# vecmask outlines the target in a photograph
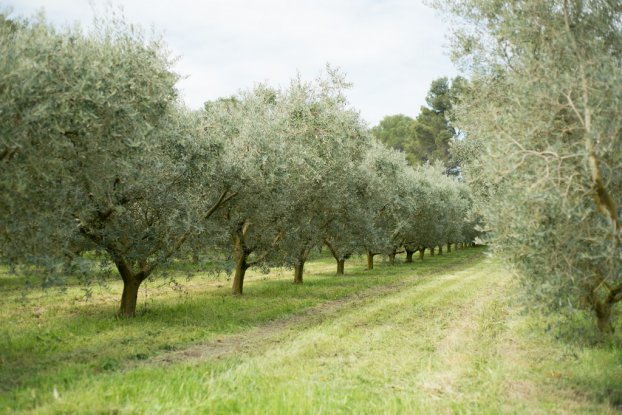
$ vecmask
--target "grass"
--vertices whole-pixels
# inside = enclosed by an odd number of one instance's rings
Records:
[[[0,355],[0,412],[47,413],[227,413],[288,414],[327,413],[614,413],[622,408],[622,338],[619,334],[605,341],[595,336],[574,337],[549,326],[552,320],[525,313],[515,304],[513,283],[500,266],[479,248],[454,252],[410,264],[378,264],[374,271],[365,271],[362,257],[346,262],[346,277],[334,277],[335,261],[322,256],[309,264],[304,286],[291,285],[291,271],[277,270],[268,275],[251,274],[242,299],[229,296],[229,283],[197,276],[176,290],[152,281],[141,294],[141,316],[124,322],[113,318],[121,286],[115,282],[85,302],[78,286],[63,292],[42,290],[23,299],[17,282],[8,276],[0,276],[0,290],[3,297]],[[573,330],[594,330],[592,321],[578,314]]]

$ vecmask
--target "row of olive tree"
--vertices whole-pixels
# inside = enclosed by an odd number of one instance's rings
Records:
[[[72,29],[57,31],[41,20],[28,22],[0,20],[0,53],[4,58],[0,67],[0,191],[4,195],[0,202],[0,254],[2,261],[28,272],[44,270],[47,276],[77,271],[70,267],[80,265],[86,274],[90,272],[84,252],[94,252],[114,264],[124,284],[119,316],[134,316],[139,287],[154,271],[170,261],[213,252],[224,253],[234,261],[233,294],[242,294],[245,271],[252,266],[293,266],[296,283],[302,283],[304,265],[312,249],[327,245],[335,257],[341,274],[348,256],[364,251],[394,255],[402,246],[431,247],[464,240],[461,232],[469,202],[460,184],[433,167],[410,168],[401,154],[375,143],[358,113],[348,106],[342,91],[347,86],[341,76],[329,68],[326,77],[310,84],[297,79],[283,90],[262,85],[230,98],[207,103],[202,111],[190,112],[178,103],[174,86],[178,78],[160,41],[146,41],[141,33],[119,21],[98,22],[94,31],[87,34]]]
[[[228,144],[229,159],[243,162],[236,176],[241,180],[233,187],[236,197],[214,217],[224,232],[218,251],[230,251],[236,265],[232,293],[242,295],[245,272],[251,266],[292,266],[295,270],[294,282],[302,283],[304,265],[311,251],[325,244],[337,261],[337,274],[343,274],[345,261],[349,256],[366,251],[372,268],[374,255],[387,254],[392,261],[399,249],[407,245],[416,251],[464,241],[464,224],[470,201],[466,188],[452,177],[445,176],[442,166],[425,166],[414,169],[406,163],[403,153],[389,149],[372,139],[357,113],[348,108],[343,94],[344,80],[329,68],[330,77],[311,84],[296,80],[285,90],[273,89],[263,85],[234,97],[207,103],[203,114],[206,130]]]

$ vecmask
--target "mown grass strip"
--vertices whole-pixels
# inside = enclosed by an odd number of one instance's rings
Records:
[[[543,330],[549,320],[522,311],[512,294],[517,290],[507,273],[494,260],[479,258],[468,259],[469,255],[458,261],[460,270],[443,261],[442,271],[430,269],[416,277],[410,272],[397,277],[382,276],[383,284],[362,286],[338,299],[327,299],[313,306],[325,313],[305,313],[301,309],[251,329],[221,334],[247,344],[234,352],[189,359],[175,359],[165,364],[147,359],[117,370],[86,376],[78,382],[57,386],[58,399],[54,399],[51,390],[34,405],[20,408],[35,413],[246,413],[267,414],[436,413],[577,413],[616,414],[616,391],[622,391],[621,336],[598,342],[560,337],[559,332]],[[374,276],[362,273],[339,281],[356,281]],[[262,337],[260,328],[272,326],[273,333]],[[333,279],[326,274],[312,283],[322,288],[322,278]],[[402,266],[389,269],[400,275]],[[45,387],[37,387],[35,393],[45,393]]]
[[[0,312],[6,324],[2,326],[0,381],[0,408],[23,408],[35,406],[50,399],[54,389],[71,389],[73,385],[139,365],[155,356],[190,347],[195,344],[239,333],[301,312],[317,305],[362,293],[371,288],[395,284],[412,277],[429,275],[447,267],[457,266],[481,256],[482,249],[472,249],[445,256],[427,259],[423,263],[407,264],[392,267],[380,265],[372,272],[364,271],[363,259],[358,259],[348,264],[346,277],[335,277],[332,258],[320,258],[311,264],[304,286],[291,285],[289,272],[277,271],[270,275],[252,274],[244,298],[231,298],[225,282],[197,277],[188,282],[183,291],[153,288],[158,282],[147,284],[147,294],[156,300],[148,303],[148,311],[135,320],[119,321],[113,318],[115,293],[121,289],[117,282],[87,302],[80,300],[80,287],[73,287],[61,292],[53,290],[30,293],[25,301],[13,282],[3,298],[13,307],[4,307]]]

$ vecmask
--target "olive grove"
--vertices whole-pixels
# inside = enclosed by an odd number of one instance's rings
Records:
[[[263,85],[206,104],[201,111],[189,111],[178,100],[175,85],[179,77],[171,69],[172,62],[160,40],[148,40],[140,31],[118,19],[100,20],[89,33],[76,28],[57,30],[40,18],[29,20],[8,20],[3,17],[0,21],[0,124],[0,263],[13,271],[30,275],[39,273],[46,278],[80,274],[86,278],[104,267],[115,268],[124,285],[118,316],[134,317],[138,292],[143,281],[169,265],[203,255],[222,260],[210,266],[234,269],[232,294],[241,295],[247,268],[282,266],[294,268],[294,283],[303,283],[304,266],[312,250],[327,246],[337,262],[337,274],[343,274],[347,258],[367,252],[371,269],[374,255],[386,254],[392,263],[397,253],[412,246],[421,249],[464,240],[467,214],[462,184],[435,166],[410,167],[401,152],[386,148],[372,137],[365,123],[345,99],[346,82],[341,74],[329,67],[324,76],[310,83],[295,78],[286,89]]]

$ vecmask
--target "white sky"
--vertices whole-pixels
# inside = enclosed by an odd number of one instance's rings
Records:
[[[259,82],[267,82],[276,86],[285,86],[298,72],[307,80],[319,75],[327,63],[342,70],[354,87],[348,92],[349,101],[373,127],[385,116],[401,113],[414,117],[425,102],[425,96],[432,80],[442,76],[455,76],[457,71],[448,57],[446,33],[448,28],[436,11],[424,5],[421,0],[176,0],[116,0],[113,4],[122,6],[128,21],[161,33],[173,55],[180,57],[175,70],[186,77],[178,85],[184,100],[191,108],[200,108],[205,101],[234,94]],[[71,24],[79,22],[86,27],[90,24],[93,14],[92,2],[96,10],[103,11],[105,2],[98,0],[0,0],[0,11],[12,11],[12,15],[29,16],[43,8],[48,19],[58,24]]]

